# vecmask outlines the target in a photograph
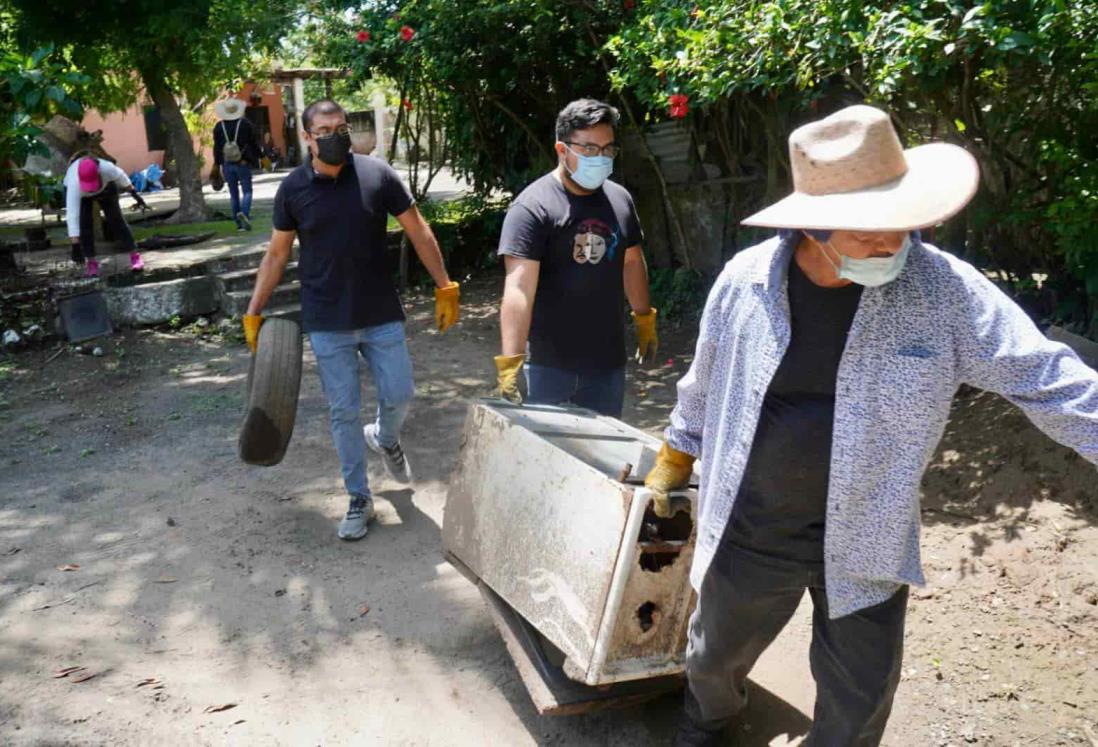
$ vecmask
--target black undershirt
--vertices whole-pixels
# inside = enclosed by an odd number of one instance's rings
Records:
[[[822,562],[837,372],[851,324],[857,310],[863,287],[855,284],[830,289],[812,283],[793,259],[788,271],[788,290],[791,318],[791,341],[765,396],[753,445],[727,530],[728,538],[735,544],[765,554],[792,560]]]

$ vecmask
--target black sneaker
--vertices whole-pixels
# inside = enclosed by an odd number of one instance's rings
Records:
[[[398,483],[406,484],[412,482],[412,476],[409,463],[399,442],[391,447],[384,447],[378,441],[376,431],[376,423],[370,423],[364,427],[364,435],[367,446],[372,451],[382,456],[382,460],[390,477]]]

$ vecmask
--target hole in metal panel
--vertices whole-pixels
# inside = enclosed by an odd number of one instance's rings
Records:
[[[660,552],[658,551],[649,551],[642,546],[639,560],[639,564],[643,571],[656,573],[660,572],[663,568],[671,566],[679,558],[679,551]]]
[[[643,604],[637,609],[636,614],[640,627],[643,632],[647,632],[658,622],[659,616],[659,608],[655,603],[648,601]]]
[[[645,511],[638,541],[642,543],[683,542],[688,541],[693,529],[693,523],[688,511],[679,511],[669,518],[663,518],[656,516],[653,508],[650,504]]]

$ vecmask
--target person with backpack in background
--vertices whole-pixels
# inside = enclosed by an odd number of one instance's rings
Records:
[[[218,102],[215,106],[215,112],[220,120],[214,128],[214,164],[211,179],[219,172],[229,189],[231,211],[239,232],[252,229],[250,214],[253,193],[251,168],[258,168],[260,150],[254,125],[244,117],[246,102],[236,98],[229,98]]]
[[[383,160],[351,153],[351,136],[345,110],[335,101],[324,99],[309,105],[300,117],[308,150],[306,160],[282,181],[274,199],[272,239],[258,271],[255,288],[243,322],[246,341],[254,354],[263,320],[261,312],[281,280],[296,236],[300,243],[301,323],[315,354],[321,382],[330,410],[332,435],[338,454],[350,505],[338,529],[339,539],[356,540],[365,536],[374,508],[366,473],[366,448],[379,455],[390,477],[400,483],[411,483],[412,474],[399,438],[414,392],[411,361],[405,340],[404,311],[394,282],[386,244],[387,217],[392,214],[401,225],[421,261],[435,283],[435,322],[442,333],[458,320],[459,286],[448,275],[437,240],[396,171]],[[379,395],[375,419],[362,428],[359,356],[369,365]]]

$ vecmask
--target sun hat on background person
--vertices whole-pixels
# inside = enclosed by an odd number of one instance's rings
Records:
[[[244,116],[247,104],[243,100],[234,97],[230,97],[217,102],[214,107],[215,113],[219,120],[230,121],[236,121]]]

